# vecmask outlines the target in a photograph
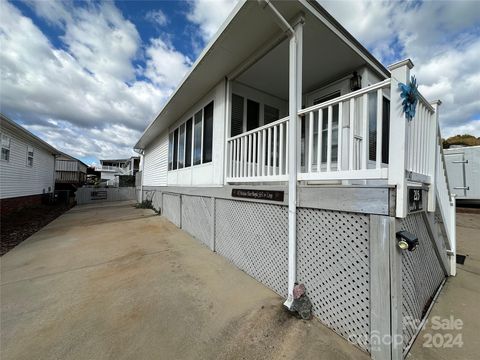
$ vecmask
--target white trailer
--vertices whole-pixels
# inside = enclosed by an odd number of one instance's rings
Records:
[[[451,190],[456,196],[457,200],[479,203],[480,205],[480,146],[473,146],[471,147],[459,147],[447,149],[444,150],[447,174]]]

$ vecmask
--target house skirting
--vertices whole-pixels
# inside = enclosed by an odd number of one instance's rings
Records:
[[[397,298],[402,310],[397,316],[413,320],[401,332],[403,336],[401,350],[405,349],[412,340],[430,299],[446,276],[434,249],[434,243],[422,213],[412,214],[400,222],[393,217],[395,206],[391,189],[384,187],[333,187],[299,187],[297,191],[298,200],[297,219],[297,281],[305,285],[313,306],[314,315],[324,324],[366,352],[377,351],[380,346],[372,335],[390,335],[390,322],[395,323],[390,297]],[[286,186],[247,186],[239,185],[215,188],[143,187],[142,200],[152,200],[152,205],[173,223],[253,277],[283,297],[287,297],[288,267],[288,212]],[[233,197],[231,190],[235,188],[285,191],[284,201],[253,200]],[[416,234],[420,242],[419,250],[409,253],[396,250],[395,231],[406,229]],[[392,270],[391,251],[398,254],[398,273]],[[399,283],[398,294],[391,296],[389,290],[391,281]],[[378,245],[383,242],[387,244],[386,251]]]
[[[3,215],[9,214],[16,211],[20,210],[23,208],[35,206],[40,205],[45,194],[37,194],[33,195],[1,199],[0,200],[0,213]]]

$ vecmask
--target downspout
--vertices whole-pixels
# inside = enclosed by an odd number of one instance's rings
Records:
[[[297,245],[296,232],[297,189],[297,122],[299,104],[301,104],[301,78],[302,74],[301,63],[301,46],[299,50],[299,45],[303,40],[303,33],[302,31],[303,19],[297,23],[295,30],[289,23],[269,0],[259,0],[259,3],[264,9],[268,7],[271,11],[282,30],[289,35],[289,95],[288,156],[289,164],[288,169],[289,173],[288,188],[288,297],[284,304],[287,308],[291,308],[293,301],[293,291],[296,281],[296,249]]]
[[[140,203],[143,203],[143,188],[144,170],[144,154],[146,152],[142,149],[134,149],[136,148],[132,149],[141,156],[141,175],[140,194]]]

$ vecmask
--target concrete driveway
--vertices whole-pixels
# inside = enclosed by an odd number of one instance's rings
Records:
[[[76,206],[1,258],[1,360],[42,359],[276,359],[369,359],[368,355],[359,350],[315,320],[302,322],[284,312],[280,297],[180,230],[163,218],[149,210],[135,209],[131,203],[123,203]]]

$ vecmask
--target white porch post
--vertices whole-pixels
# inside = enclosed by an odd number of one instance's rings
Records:
[[[288,227],[289,231],[288,254],[288,296],[285,304],[289,309],[293,302],[293,290],[296,280],[296,218],[297,196],[297,129],[300,117],[298,115],[301,106],[302,96],[302,66],[303,44],[303,17],[293,26],[294,32],[290,39],[289,64],[289,123],[288,156],[289,162],[288,170],[289,174],[288,193]]]
[[[410,71],[413,67],[413,64],[409,58],[389,66],[391,77],[391,90],[390,123],[389,146],[389,159],[388,184],[396,186],[396,217],[404,218],[407,214],[407,183],[405,174],[407,162],[407,151],[408,147],[407,140],[407,119],[403,110],[402,99],[400,95],[399,83],[407,84],[410,80]]]

